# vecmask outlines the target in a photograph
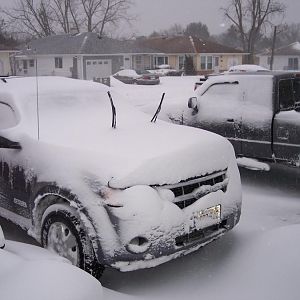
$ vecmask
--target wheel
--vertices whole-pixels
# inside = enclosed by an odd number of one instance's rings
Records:
[[[98,263],[91,243],[79,219],[71,209],[64,205],[54,205],[55,209],[50,207],[45,211],[42,222],[41,237],[41,242],[43,247],[48,249],[67,259],[74,265],[86,271],[96,278],[100,278],[104,270],[104,266]]]

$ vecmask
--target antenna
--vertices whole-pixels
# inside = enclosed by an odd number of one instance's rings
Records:
[[[157,109],[152,119],[151,120],[152,123],[155,123],[157,119],[159,113],[161,109],[162,104],[165,96],[165,92],[164,94],[163,92],[161,100]]]
[[[38,63],[36,51],[35,49],[35,65],[36,89],[36,100],[37,118],[37,135],[38,141],[40,138],[40,125],[39,108],[39,90],[38,73]]]
[[[107,92],[107,93],[109,97],[112,110],[112,128],[116,129],[116,111],[113,101],[110,91]]]

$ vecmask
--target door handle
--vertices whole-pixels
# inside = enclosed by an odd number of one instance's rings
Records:
[[[234,119],[227,119],[227,122],[234,123]]]

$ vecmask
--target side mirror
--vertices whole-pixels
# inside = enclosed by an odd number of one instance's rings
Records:
[[[0,249],[3,249],[5,246],[5,240],[3,232],[1,226],[0,227]]]
[[[21,145],[17,142],[12,141],[6,138],[0,136],[0,148],[13,149],[22,149]]]
[[[197,97],[191,97],[190,99],[189,97],[188,103],[188,107],[193,109],[197,109],[197,104],[198,106],[197,101]]]

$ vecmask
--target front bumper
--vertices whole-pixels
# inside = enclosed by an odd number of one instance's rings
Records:
[[[157,266],[161,264],[196,251],[200,248],[219,238],[232,228],[238,223],[240,216],[240,209],[236,214],[232,214],[225,220],[218,224],[192,232],[189,234],[178,236],[174,239],[174,248],[166,247],[167,248],[162,247],[157,251],[153,254],[148,254],[144,256],[139,257],[135,257],[124,255],[124,257],[120,256],[116,262],[111,264],[110,266],[123,272],[132,271],[140,269],[149,268]]]

